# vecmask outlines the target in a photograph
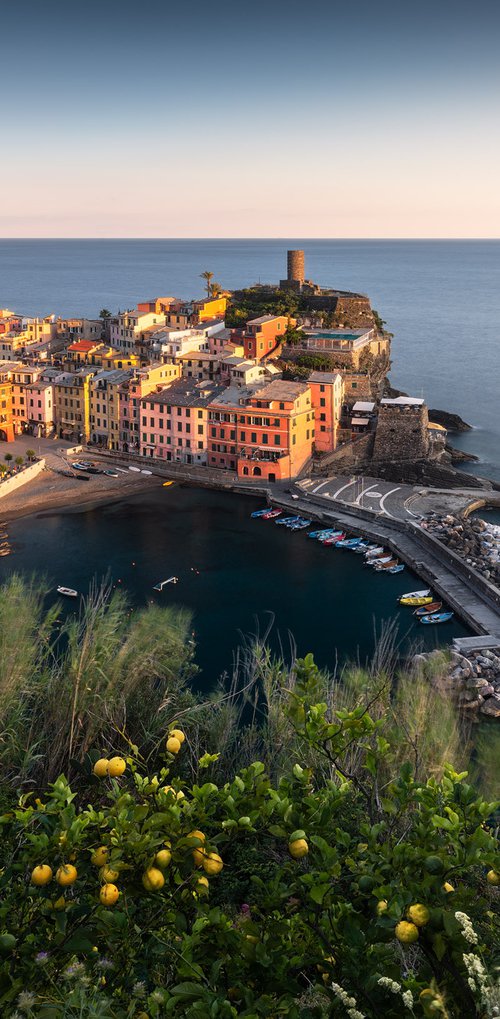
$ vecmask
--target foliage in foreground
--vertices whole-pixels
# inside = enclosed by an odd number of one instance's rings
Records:
[[[286,774],[273,783],[258,760],[218,785],[210,779],[218,766],[217,753],[205,752],[197,762],[197,782],[181,779],[183,758],[189,754],[190,733],[167,733],[161,768],[149,775],[138,748],[131,746],[126,762],[116,757],[110,764],[86,755],[87,779],[76,795],[61,775],[44,795],[27,794],[0,819],[5,860],[1,877],[0,1004],[3,1015],[45,1017],[193,1017],[347,1017],[357,1019],[439,1016],[464,1019],[495,1016],[498,998],[500,858],[498,839],[489,824],[499,804],[485,802],[459,773],[447,766],[441,778],[415,779],[410,764],[397,765],[398,751],[382,734],[383,718],[374,719],[365,707],[332,710],[318,698],[319,674],[310,657],[295,664],[295,687],[287,693],[287,717],[305,757],[318,762],[318,768],[290,760]],[[48,882],[36,886],[29,877],[39,865],[51,870],[34,872]]]

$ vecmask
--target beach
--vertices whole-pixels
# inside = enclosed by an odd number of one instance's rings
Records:
[[[156,488],[161,487],[163,480],[157,477],[134,474],[120,474],[118,478],[101,475],[91,475],[88,481],[67,477],[47,467],[37,478],[0,500],[0,520],[10,521],[56,509],[78,512],[108,503],[124,499],[132,495]]]

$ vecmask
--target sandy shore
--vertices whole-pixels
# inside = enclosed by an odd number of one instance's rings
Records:
[[[27,516],[63,508],[77,512],[122,499],[130,495],[161,487],[163,479],[151,476],[132,474],[120,474],[119,479],[101,475],[90,476],[90,481],[83,481],[65,476],[48,469],[42,472],[37,478],[0,500],[0,521],[11,521]]]

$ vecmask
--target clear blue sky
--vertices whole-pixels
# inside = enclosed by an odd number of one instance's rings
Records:
[[[402,0],[337,4],[336,0],[264,0],[208,3],[147,0],[87,0],[81,4],[29,1],[2,11],[2,77],[0,107],[4,143],[0,167],[0,236],[117,236],[500,237],[500,143],[498,130],[500,6],[491,0],[409,3]]]

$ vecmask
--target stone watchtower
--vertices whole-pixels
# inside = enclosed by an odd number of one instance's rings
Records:
[[[373,458],[377,460],[406,461],[414,461],[426,458],[429,454],[428,410],[423,400],[409,397],[399,397],[395,399],[383,399],[380,404],[375,438]]]
[[[287,250],[287,279],[288,283],[302,285],[305,280],[305,265],[304,250]]]

